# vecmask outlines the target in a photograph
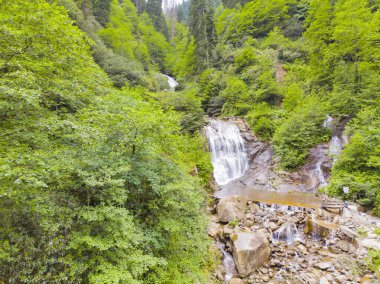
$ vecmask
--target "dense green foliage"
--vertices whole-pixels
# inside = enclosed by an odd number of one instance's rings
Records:
[[[151,99],[143,88],[115,90],[104,72],[96,65],[91,57],[90,46],[93,42],[71,22],[63,7],[40,0],[32,1],[14,1],[2,0],[0,14],[0,130],[0,215],[1,219],[0,242],[0,282],[13,283],[154,283],[186,283],[205,282],[206,256],[208,244],[204,228],[205,220],[202,210],[205,194],[203,187],[208,181],[210,170],[209,157],[203,151],[203,140],[197,135],[180,135],[180,114]],[[115,13],[121,13],[122,6],[113,0],[110,15],[110,22],[106,29],[117,28]],[[190,176],[196,166],[199,176]]]
[[[202,102],[202,108],[210,115],[237,116],[245,116],[248,123],[258,137],[273,144],[277,155],[281,158],[280,166],[288,170],[296,169],[305,163],[310,148],[329,139],[329,131],[323,127],[323,122],[328,114],[335,117],[336,123],[343,119],[351,120],[347,132],[349,142],[335,165],[328,190],[331,194],[358,201],[364,205],[377,208],[375,211],[380,214],[380,197],[378,193],[380,176],[378,161],[379,136],[378,111],[380,104],[379,98],[380,64],[380,13],[378,1],[356,0],[319,1],[311,0],[281,0],[269,1],[253,0],[251,1],[224,1],[216,8],[213,23],[206,23],[205,31],[215,28],[216,40],[207,64],[203,65],[196,79],[198,83],[198,96]],[[207,42],[207,34],[194,32],[196,48]],[[350,186],[349,195],[343,195],[342,186]],[[190,21],[190,28],[196,29],[196,22]],[[199,5],[207,2],[193,1]]]
[[[360,0],[233,0],[191,0],[171,9],[165,17],[161,9],[162,0],[122,0],[0,0],[0,283],[206,283],[208,263],[204,208],[205,192],[211,173],[210,156],[204,152],[204,140],[197,131],[204,125],[204,116],[243,116],[258,137],[272,144],[283,168],[291,171],[305,164],[311,146],[329,140],[330,131],[322,126],[329,114],[337,121],[349,119],[346,131],[348,143],[334,165],[330,184],[327,189],[330,194],[357,201],[380,215],[380,84],[380,9],[378,1]],[[174,75],[180,84],[173,92],[160,72]],[[374,270],[378,264],[378,252],[371,254]],[[351,188],[348,194],[343,193],[343,186]]]
[[[350,124],[348,128],[348,132],[351,137],[350,142],[337,162],[333,170],[333,177],[332,182],[329,188],[331,193],[344,196],[344,197],[356,200],[364,206],[375,207],[375,212],[380,215],[380,191],[379,193],[380,181],[379,177],[380,169],[380,108],[364,108]],[[342,191],[343,186],[348,186],[350,190],[347,196]]]

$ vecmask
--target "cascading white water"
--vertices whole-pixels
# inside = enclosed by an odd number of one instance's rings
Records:
[[[214,174],[216,182],[220,185],[224,185],[233,180],[242,176],[248,167],[248,158],[243,139],[238,128],[234,123],[211,119],[209,125],[205,128],[209,143],[210,148],[212,155],[212,163],[214,167]]]
[[[174,89],[177,85],[178,87],[178,82],[173,78],[167,75],[163,74],[162,75],[167,78],[168,82],[169,85],[171,89]]]
[[[332,129],[333,125],[333,120],[334,120],[332,116],[328,115],[323,123],[323,127],[325,128]]]
[[[321,167],[322,163],[322,161],[318,161],[318,163],[316,165],[314,170],[319,181],[319,188],[327,186],[328,184],[325,178]]]
[[[288,222],[284,222],[278,230],[274,232],[272,236],[272,240],[273,242],[284,241],[288,243],[288,244],[292,244],[295,240],[301,240],[301,235],[297,228],[297,227],[294,223]]]
[[[238,274],[236,268],[233,258],[231,254],[225,251],[225,245],[219,242],[217,244],[223,254],[223,260],[222,262],[225,269],[225,274],[224,279],[226,283],[236,275]]]
[[[339,137],[335,136],[333,136],[330,142],[329,149],[329,156],[330,154],[333,158],[334,162],[336,161],[337,157],[340,153],[343,147],[342,143]]]

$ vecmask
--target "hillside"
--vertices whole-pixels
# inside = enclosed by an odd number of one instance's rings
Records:
[[[319,191],[340,199],[358,203],[366,212],[380,216],[380,2],[376,0],[251,0],[189,0],[162,12],[162,0],[0,0],[0,283],[213,283],[212,270],[220,264],[219,255],[207,234],[209,219],[207,207],[212,207],[213,169],[203,129],[209,118],[242,117],[259,141],[273,147],[277,170],[286,173],[298,171],[310,161],[310,149],[329,141],[337,130],[345,144],[342,151],[334,154],[330,180]],[[380,253],[372,250],[367,266],[378,273]],[[164,74],[174,77],[180,84],[172,91]],[[326,127],[326,118],[331,118],[330,127]]]

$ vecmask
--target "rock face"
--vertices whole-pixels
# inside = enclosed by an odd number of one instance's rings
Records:
[[[251,232],[238,232],[232,236],[233,244],[232,250],[235,263],[238,271],[241,276],[247,276],[251,274],[255,269],[261,266],[268,261],[270,253],[269,242],[265,237],[260,234],[255,233]]]
[[[247,203],[247,198],[242,196],[229,196],[227,197],[221,198],[217,207],[217,210],[219,221],[223,223],[227,223],[234,220],[240,220],[244,218],[245,210]]]

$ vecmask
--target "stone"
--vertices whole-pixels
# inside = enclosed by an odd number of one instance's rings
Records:
[[[244,223],[244,224],[246,227],[250,227],[253,226],[254,222],[251,220],[246,220]]]
[[[211,222],[208,228],[208,235],[214,238],[216,238],[219,234],[220,236],[220,234],[222,230],[221,226],[217,223]]]
[[[233,233],[233,229],[230,228],[226,226],[225,228],[224,226],[223,232],[223,236],[226,238],[230,238],[230,237]]]
[[[280,260],[273,258],[272,258],[270,262],[270,265],[276,267],[282,267],[283,265],[283,264]]]
[[[232,222],[230,221],[236,220],[240,220],[244,218],[245,210],[247,202],[247,198],[242,196],[229,196],[225,197],[222,197],[219,201],[217,208],[218,217],[220,222],[225,223]]]
[[[344,284],[348,282],[348,278],[344,275],[342,274],[340,275],[336,277],[335,276],[335,281],[339,283],[340,284]]]
[[[322,270],[326,270],[332,266],[333,265],[329,262],[322,262],[314,264],[314,267],[318,268]]]
[[[341,232],[353,240],[357,239],[358,237],[359,239],[359,234],[355,231],[345,226],[341,226],[340,228]]]
[[[338,215],[334,217],[333,222],[333,223],[338,224],[339,224],[340,218],[340,216]]]
[[[317,219],[309,218],[305,227],[304,232],[306,234],[311,233],[316,234],[320,237],[327,237],[330,233],[330,231],[339,229],[339,226],[336,224],[322,221]]]
[[[316,284],[320,283],[319,282],[318,279],[320,279],[313,274],[311,273],[304,273],[304,272],[300,274],[301,283]]]
[[[380,250],[380,241],[375,239],[364,239],[361,241],[361,245],[368,249],[379,250]]]
[[[264,275],[263,277],[262,275],[262,279],[264,282],[268,282],[270,279],[268,275]]]
[[[251,274],[254,270],[260,267],[268,261],[270,253],[269,243],[268,239],[260,234],[252,232],[238,232],[231,237],[233,242],[232,251],[237,270],[241,276],[247,276]]]
[[[254,216],[253,213],[247,213],[245,214],[246,218],[246,219],[250,220],[254,220]]]
[[[337,247],[343,251],[345,252],[349,252],[350,251],[350,247],[353,245],[348,242],[344,240],[339,240],[338,242],[337,240],[336,247]]]
[[[239,278],[233,278],[229,280],[228,283],[229,284],[241,284],[244,282]]]
[[[303,254],[306,255],[308,254],[308,252],[305,246],[301,244],[300,243],[297,247],[298,251]]]
[[[248,205],[249,207],[250,212],[254,214],[259,210],[259,206],[257,204],[253,203]]]
[[[273,222],[269,222],[269,228],[273,231],[277,229],[278,228],[277,224]]]

